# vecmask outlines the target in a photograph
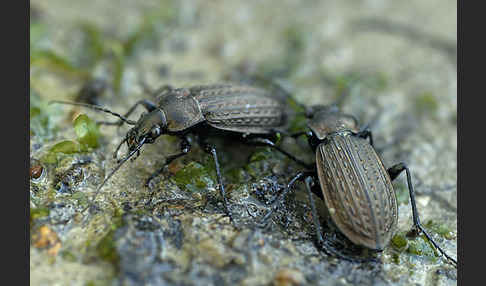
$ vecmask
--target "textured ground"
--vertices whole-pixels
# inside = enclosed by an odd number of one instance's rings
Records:
[[[175,162],[148,188],[142,187],[145,180],[169,155],[178,151],[178,140],[165,136],[144,149],[139,158],[124,165],[103,188],[97,199],[97,211],[81,213],[96,188],[117,163],[110,156],[128,129],[105,126],[83,129],[72,122],[79,113],[87,114],[93,121],[113,118],[83,108],[46,104],[50,100],[75,100],[83,86],[95,77],[107,84],[100,96],[83,98],[123,113],[138,100],[150,96],[143,93],[139,80],[143,78],[153,88],[166,84],[180,87],[226,80],[240,80],[245,73],[262,75],[281,83],[301,104],[329,104],[345,96],[341,109],[355,115],[363,125],[370,122],[376,147],[387,166],[403,161],[411,168],[421,219],[437,242],[453,257],[457,257],[457,188],[457,138],[456,1],[450,1],[288,1],[39,1],[31,1],[31,119],[30,123],[31,137],[31,224],[30,277],[32,285],[444,285],[457,285],[457,270],[434,253],[422,238],[404,238],[412,223],[405,178],[402,174],[394,183],[399,203],[399,225],[394,241],[379,257],[380,263],[356,264],[330,257],[317,250],[309,205],[302,184],[289,196],[267,228],[256,227],[254,223],[265,214],[268,204],[301,167],[269,149],[230,145],[216,139],[230,202],[238,228],[234,227],[224,215],[210,158],[195,145],[188,156]],[[326,224],[324,203],[319,202],[318,207],[324,229],[335,234],[331,239],[349,252],[359,251]],[[281,145],[309,162],[313,159],[304,142],[285,139]]]

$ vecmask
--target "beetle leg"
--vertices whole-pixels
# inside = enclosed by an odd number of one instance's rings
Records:
[[[318,240],[318,244],[321,250],[325,253],[330,256],[333,256],[343,260],[349,261],[355,263],[359,263],[370,262],[379,263],[378,259],[374,257],[364,258],[357,258],[348,256],[336,251],[336,249],[327,243],[330,239],[328,237],[328,233],[324,233],[323,241],[319,242]]]
[[[249,144],[258,145],[263,145],[268,146],[277,150],[288,157],[289,158],[294,161],[308,169],[313,169],[313,166],[306,163],[298,159],[293,155],[282,149],[270,140],[266,138],[250,138],[252,139],[248,139],[245,141]]]
[[[149,112],[155,110],[157,107],[154,103],[148,100],[144,99],[142,100],[140,100],[130,108],[124,116],[125,118],[129,116],[135,110],[137,106],[141,105],[145,107]],[[112,122],[100,121],[96,123],[103,125],[115,125],[120,126],[125,122],[121,120],[118,120],[120,121]]]
[[[312,214],[314,226],[315,226],[317,240],[319,245],[322,246],[324,245],[324,241],[322,237],[321,227],[318,218],[314,200],[312,196],[311,187],[312,184],[313,186],[313,180],[311,176],[309,176],[305,178],[305,184],[308,195],[309,200],[311,207]]]
[[[368,128],[367,128],[357,133],[357,137],[358,136],[365,139],[369,138],[369,141],[370,145],[374,147],[372,133]]]
[[[256,224],[262,227],[266,226],[271,218],[272,218],[273,214],[277,209],[280,204],[284,199],[287,194],[292,190],[291,187],[300,179],[308,173],[304,172],[300,172],[296,175],[295,175],[287,185],[283,192],[271,203],[270,209],[260,222]]]
[[[394,180],[401,172],[406,171],[407,181],[410,197],[412,208],[413,223],[416,231],[421,231],[440,253],[457,266],[457,261],[452,258],[443,251],[439,246],[426,231],[421,224],[418,213],[415,200],[415,195],[413,187],[411,180],[411,175],[409,170],[407,166],[403,163],[399,163],[389,168],[388,170],[391,180]]]
[[[304,181],[308,195],[309,201],[310,202],[313,221],[315,228],[318,247],[323,250],[326,254],[332,256],[345,260],[358,263],[367,262],[378,262],[374,257],[368,258],[353,258],[340,253],[326,243],[328,241],[327,237],[327,233],[323,235],[327,238],[324,239],[322,234],[321,227],[318,217],[315,202],[312,196],[312,185],[314,185],[314,181],[312,176],[307,176]]]
[[[303,135],[307,135],[307,137],[308,137],[312,136],[312,132],[308,131],[299,131],[301,132],[297,132],[295,133],[289,134],[290,137],[295,139],[296,138],[297,138]]]
[[[158,176],[161,172],[162,173],[166,166],[170,164],[172,161],[189,153],[191,148],[191,145],[189,141],[186,137],[181,137],[180,149],[181,151],[180,153],[174,154],[167,157],[165,162],[161,168],[160,168],[149,177],[146,181],[145,186],[148,187],[151,180]]]
[[[285,136],[289,136],[290,134],[286,131],[281,129],[275,128],[271,128],[270,131],[275,134],[280,134]]]
[[[157,89],[158,90],[153,90],[147,83],[144,79],[139,79],[139,83],[141,86],[143,90],[143,92],[149,94],[153,96],[157,96],[158,95],[162,92],[166,90],[168,90],[169,91],[175,89],[170,85],[164,85]]]
[[[226,196],[222,177],[219,162],[217,157],[217,153],[215,147],[201,138],[199,138],[200,140],[200,144],[204,151],[212,155],[215,165],[216,172],[219,186],[220,186],[220,193],[223,200],[223,203],[225,211],[229,218],[232,223],[234,222],[231,212],[228,206],[229,205]]]

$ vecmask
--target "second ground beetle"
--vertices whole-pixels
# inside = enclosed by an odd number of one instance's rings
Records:
[[[396,196],[391,182],[404,171],[406,172],[408,188],[411,202],[413,218],[413,231],[417,234],[422,232],[438,251],[456,266],[457,262],[444,251],[439,246],[421,225],[416,205],[414,190],[409,169],[404,163],[397,164],[387,169],[373,147],[372,133],[367,129],[360,130],[356,119],[351,115],[341,113],[335,105],[306,108],[309,130],[297,133],[291,136],[296,137],[303,135],[307,136],[308,142],[316,157],[314,170],[300,172],[290,181],[280,196],[273,202],[270,210],[265,216],[262,224],[265,225],[291,188],[298,180],[304,180],[309,197],[319,246],[324,250],[341,258],[353,261],[364,261],[347,257],[333,250],[325,245],[311,192],[323,199],[336,226],[352,243],[374,250],[381,251],[388,245],[396,229],[398,218],[398,210]],[[319,180],[320,190],[314,191],[313,187],[315,178]]]

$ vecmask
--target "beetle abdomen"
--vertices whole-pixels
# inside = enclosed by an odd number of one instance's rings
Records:
[[[320,184],[326,204],[330,211],[332,219],[338,227],[352,242],[373,249],[381,250],[388,244],[397,221],[397,206],[395,194],[388,174],[381,160],[367,140],[347,133],[328,136],[325,143],[320,144],[316,153],[316,160]]]
[[[244,86],[221,86],[220,88],[203,90],[193,96],[199,103],[202,112],[207,122],[212,126],[219,129],[245,133],[269,133],[272,128],[282,127],[285,123],[285,106],[283,101],[279,98],[273,96],[265,90]]]

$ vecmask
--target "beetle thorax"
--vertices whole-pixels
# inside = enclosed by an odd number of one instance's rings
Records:
[[[199,104],[189,92],[185,90],[175,90],[178,92],[171,92],[160,98],[159,103],[161,109],[163,109],[166,117],[168,131],[173,132],[177,132],[182,131],[195,125],[200,122],[204,121],[204,117],[201,111]]]
[[[315,113],[309,121],[308,126],[317,137],[322,140],[329,134],[345,131],[350,131],[356,133],[359,131],[358,126],[358,122],[353,116],[345,114],[338,112],[331,112],[324,110]]]

